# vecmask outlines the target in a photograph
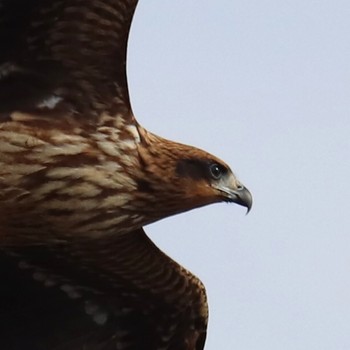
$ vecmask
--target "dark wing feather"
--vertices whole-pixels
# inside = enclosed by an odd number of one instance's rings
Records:
[[[195,313],[207,306],[203,302],[205,293],[199,281],[161,252],[147,237],[141,229],[129,235],[95,241],[83,240],[46,246],[13,247],[0,251],[0,339],[1,349],[7,350],[11,349],[42,350],[52,349],[77,350],[106,350],[113,349],[136,350],[202,350],[204,344],[206,324],[206,317]]]
[[[126,75],[126,52],[128,36],[133,15],[137,4],[136,0],[0,0],[0,112],[10,112],[14,110],[29,111],[51,96],[62,97],[65,103],[74,113],[85,117],[98,115],[104,111],[112,114],[121,113],[126,114],[131,112]]]

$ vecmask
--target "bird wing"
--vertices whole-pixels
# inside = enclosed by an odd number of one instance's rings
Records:
[[[0,248],[0,338],[2,349],[26,349],[45,350],[49,349],[80,350],[118,349],[133,350],[202,350],[204,346],[207,318],[206,298],[203,286],[198,279],[159,250],[140,229],[127,235],[96,240],[77,240],[66,243],[20,247],[13,246],[9,249]]]
[[[39,106],[49,106],[60,100],[64,110],[71,110],[77,115],[82,115],[86,118],[108,112],[112,115],[119,113],[131,115],[126,73],[126,51],[131,22],[138,0],[53,0],[0,0],[0,113],[9,112],[14,110],[29,111]]]

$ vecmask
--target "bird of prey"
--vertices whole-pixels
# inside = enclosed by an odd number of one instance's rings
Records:
[[[129,99],[126,74],[126,53],[128,34],[138,0],[0,0],[0,349],[8,350],[203,350],[205,341],[208,313],[205,289],[199,279],[159,250],[145,234],[143,226],[168,216],[216,202],[233,202],[251,208],[252,197],[224,162],[205,151],[164,139],[144,129],[134,117]]]

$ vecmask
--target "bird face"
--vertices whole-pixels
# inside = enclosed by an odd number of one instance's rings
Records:
[[[243,186],[238,180],[230,168],[225,163],[213,156],[206,154],[206,158],[202,159],[194,158],[190,159],[180,160],[177,165],[176,172],[185,184],[184,186],[190,194],[192,193],[201,202],[199,206],[222,201],[235,203],[246,207],[249,213],[252,205],[252,197],[248,189]]]

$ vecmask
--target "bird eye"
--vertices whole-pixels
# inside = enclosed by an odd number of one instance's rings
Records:
[[[226,171],[226,169],[220,165],[218,164],[212,164],[210,167],[210,173],[213,179],[218,180],[223,176]]]

